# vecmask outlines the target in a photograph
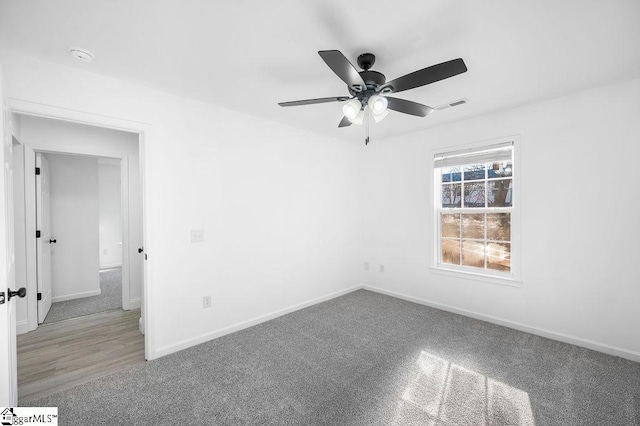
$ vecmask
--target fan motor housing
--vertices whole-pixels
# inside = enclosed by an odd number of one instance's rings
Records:
[[[359,72],[360,75],[366,85],[366,89],[364,91],[370,90],[375,91],[379,86],[383,85],[386,81],[386,77],[381,73],[376,71],[368,70]],[[354,90],[350,87],[348,87],[349,91],[353,97],[355,95],[360,91],[358,90]]]
[[[376,71],[366,70],[368,71],[363,71],[359,73],[367,85],[367,86],[372,85],[378,86],[384,84],[386,81],[386,77],[381,73]]]

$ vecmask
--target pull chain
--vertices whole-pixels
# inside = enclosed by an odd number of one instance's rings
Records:
[[[365,110],[365,121],[366,133],[365,146],[368,145],[370,139],[369,138],[369,115],[368,110]]]

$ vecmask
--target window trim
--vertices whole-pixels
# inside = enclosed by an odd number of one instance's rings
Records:
[[[521,150],[520,135],[511,135],[503,137],[479,141],[462,145],[440,147],[431,151],[429,159],[429,176],[432,181],[430,203],[430,215],[432,235],[430,247],[430,268],[431,272],[450,276],[511,286],[520,287],[522,282],[521,269],[521,223],[520,219],[522,208],[522,180],[520,156]],[[511,272],[494,271],[460,265],[440,264],[441,250],[439,213],[443,210],[440,206],[441,200],[441,176],[436,176],[436,169],[435,160],[438,155],[445,153],[454,153],[479,150],[512,142],[513,149],[512,197],[511,220]],[[461,212],[468,209],[460,209]]]

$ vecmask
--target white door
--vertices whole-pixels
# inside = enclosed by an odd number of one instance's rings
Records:
[[[3,173],[0,173],[0,189],[3,206],[0,210],[0,284],[0,292],[4,293],[4,303],[0,304],[0,406],[17,406],[16,324],[15,299],[9,300],[8,290],[15,290],[15,262],[13,230],[13,183],[12,154],[12,139],[10,127],[10,115],[3,102],[2,89],[0,85],[0,106],[2,110],[0,117],[0,133],[3,138],[3,147],[0,151],[0,162],[3,166]]]
[[[38,324],[43,323],[52,305],[51,258],[50,204],[50,192],[49,167],[47,159],[40,153],[36,153],[36,166],[40,171],[36,178],[36,222],[37,232],[41,235],[36,239],[37,251],[37,282],[38,292],[41,298],[38,302]]]

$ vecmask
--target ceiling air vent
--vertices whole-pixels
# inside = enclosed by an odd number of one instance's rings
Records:
[[[465,98],[458,100],[445,104],[436,107],[436,110],[440,111],[442,110],[461,105],[465,104],[469,101]]]
[[[467,101],[466,99],[463,99],[456,101],[449,104],[452,108],[453,107],[467,103]]]

